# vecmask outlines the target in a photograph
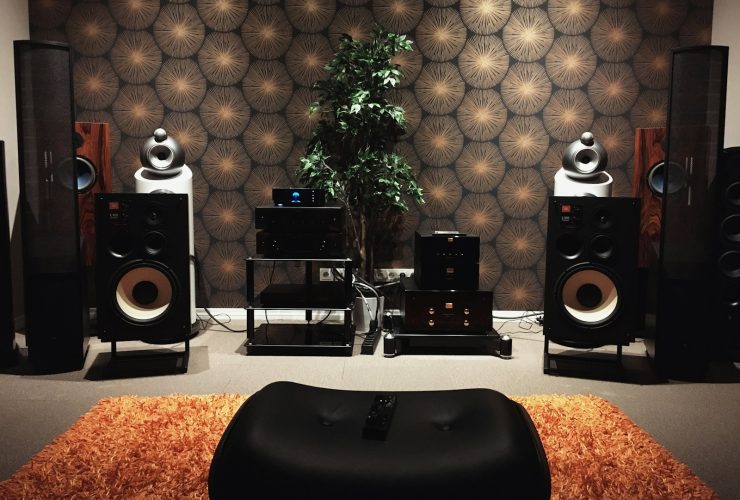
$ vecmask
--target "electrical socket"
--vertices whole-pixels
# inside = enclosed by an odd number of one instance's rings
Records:
[[[322,267],[319,271],[319,275],[320,281],[324,282],[339,281],[343,280],[344,272],[344,268],[328,268]]]
[[[386,269],[382,268],[375,268],[374,271],[374,283],[387,283],[399,280],[402,273],[408,277],[412,275],[414,270],[409,268]]]

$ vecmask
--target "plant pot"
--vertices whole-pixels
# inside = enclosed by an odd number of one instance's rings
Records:
[[[353,311],[353,322],[355,325],[355,333],[361,334],[368,333],[370,326],[370,321],[375,319],[376,308],[378,305],[378,300],[376,296],[366,297],[356,296]],[[381,295],[377,315],[377,319],[379,325],[382,320],[384,303],[384,297]]]

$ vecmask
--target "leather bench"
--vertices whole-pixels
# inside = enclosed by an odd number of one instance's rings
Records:
[[[542,444],[529,416],[522,406],[496,391],[488,389],[470,389],[379,393],[383,398],[395,397],[396,403],[387,427],[368,432],[367,418],[378,392],[327,389],[288,382],[274,382],[252,395],[236,413],[222,436],[212,460],[208,480],[210,497],[214,499],[260,497],[342,499],[371,498],[550,498],[550,473]]]

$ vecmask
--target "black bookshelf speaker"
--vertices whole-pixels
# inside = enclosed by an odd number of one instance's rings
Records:
[[[83,367],[89,335],[89,311],[86,303],[84,274],[82,270],[78,216],[77,187],[64,181],[77,177],[75,162],[68,160],[74,157],[74,117],[70,49],[68,45],[54,42],[14,41],[17,124],[18,128],[21,234],[23,253],[23,275],[25,330],[29,359],[36,370],[46,372],[79,370]]]
[[[714,330],[719,338],[717,353],[721,356],[729,355],[733,361],[740,361],[740,147],[724,149],[716,178],[718,198],[716,224],[717,245],[716,250],[716,284],[712,288],[714,294],[713,303],[715,312],[712,316],[715,320]]]
[[[571,197],[552,196],[549,201],[544,310],[544,332],[548,340],[573,348],[589,348],[607,345],[628,345],[641,325],[640,308],[638,302],[638,270],[637,266],[640,217],[640,201],[636,198]]]
[[[168,193],[98,193],[95,198],[97,257],[96,272],[98,335],[102,341],[119,341],[138,340],[154,343],[171,343],[183,341],[190,336],[191,328],[190,313],[188,195]]]
[[[719,46],[698,46],[673,50],[665,153],[667,164],[677,165],[679,169],[667,169],[665,183],[679,187],[665,192],[662,201],[662,220],[655,329],[646,335],[646,348],[657,369],[666,375],[695,377],[703,375],[708,365],[713,338],[708,325],[717,273],[716,237],[717,205],[717,167],[723,148],[727,78],[728,48]],[[680,183],[674,182],[676,175],[680,177]]]
[[[17,347],[15,339],[14,312],[11,279],[10,234],[5,161],[4,142],[0,140],[0,274],[4,277],[0,283],[0,366],[7,366],[13,364],[16,359]]]

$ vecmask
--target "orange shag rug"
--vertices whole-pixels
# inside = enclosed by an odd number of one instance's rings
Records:
[[[176,396],[156,397],[122,396],[101,400],[69,429],[36,455],[10,478],[0,484],[0,498],[207,498],[207,480],[211,458],[224,429],[246,397],[238,395]],[[597,396],[547,396],[512,397],[527,409],[537,428],[546,451],[552,477],[552,499],[593,498],[692,498],[717,498],[716,494],[685,466],[623,414],[616,406]]]

